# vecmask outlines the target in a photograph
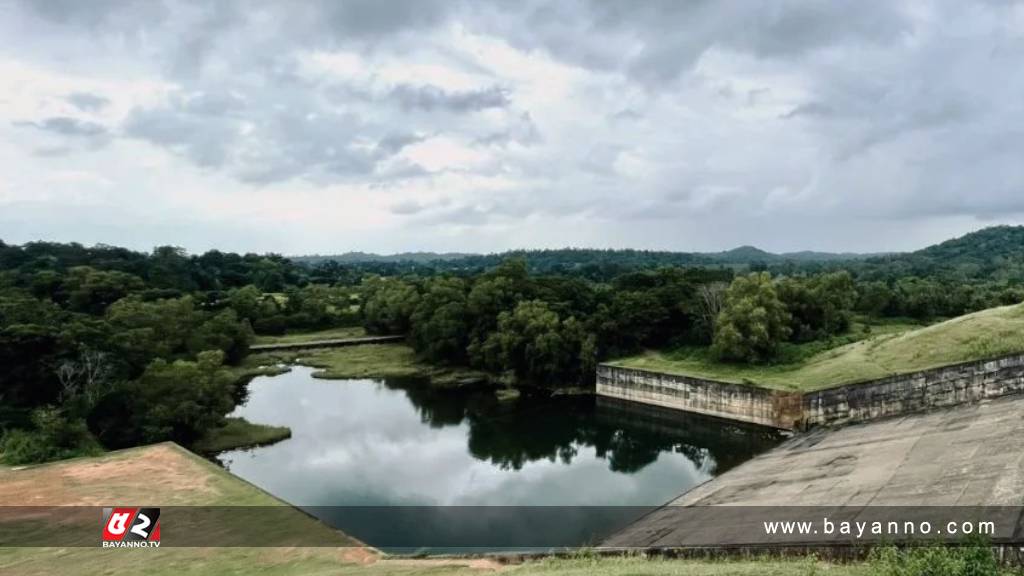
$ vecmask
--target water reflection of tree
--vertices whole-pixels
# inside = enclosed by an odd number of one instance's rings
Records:
[[[714,473],[722,472],[777,443],[780,437],[769,429],[745,426],[676,411],[593,397],[552,397],[525,394],[517,400],[501,402],[487,391],[439,390],[421,381],[391,381],[384,383],[388,388],[403,390],[424,421],[433,427],[469,424],[469,451],[476,458],[491,462],[505,469],[519,469],[528,462],[542,460],[570,462],[577,457],[580,446],[593,447],[598,457],[608,460],[609,468],[615,472],[634,473],[654,462],[663,451],[682,454],[696,465]]]

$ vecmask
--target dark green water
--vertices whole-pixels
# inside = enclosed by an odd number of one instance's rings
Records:
[[[314,380],[309,368],[298,367],[280,376],[256,378],[250,385],[248,400],[234,413],[255,422],[290,426],[294,437],[274,445],[219,454],[217,458],[228,470],[285,500],[301,507],[374,546],[429,547],[428,536],[439,532],[430,522],[443,522],[445,532],[479,533],[482,527],[469,520],[485,517],[487,511],[500,510],[506,517],[485,522],[487,530],[497,530],[483,546],[492,547],[506,539],[498,525],[521,531],[537,528],[511,528],[510,515],[542,514],[534,520],[581,539],[613,522],[607,507],[653,507],[775,445],[781,438],[770,430],[594,397],[553,397],[528,393],[515,400],[498,401],[490,391],[436,390],[417,380]],[[386,518],[369,527],[367,517]],[[350,508],[387,506],[387,515],[374,508]],[[403,522],[395,519],[404,506]],[[453,541],[466,539],[456,534]]]

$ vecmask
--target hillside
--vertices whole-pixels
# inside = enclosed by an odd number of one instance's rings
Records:
[[[684,349],[673,351],[650,351],[645,354],[610,362],[614,365],[700,377],[738,383],[748,383],[783,390],[813,390],[962,362],[1024,352],[1024,304],[989,309],[959,317],[926,327],[879,335],[819,353],[798,364],[763,366],[727,364],[710,360],[703,349]]]
[[[727,251],[702,253],[698,252],[666,251],[626,249],[598,249],[576,248],[530,250],[516,250],[486,254],[416,252],[390,254],[379,254],[359,252],[348,252],[335,255],[307,255],[290,257],[297,263],[312,265],[332,261],[342,264],[385,263],[394,264],[428,264],[443,263],[448,266],[472,268],[493,266],[508,258],[522,257],[533,265],[559,266],[568,269],[591,265],[611,265],[637,267],[656,265],[701,265],[705,266],[759,263],[806,262],[831,262],[864,259],[875,255],[870,254],[838,253],[807,251],[776,254],[751,246],[742,246]]]

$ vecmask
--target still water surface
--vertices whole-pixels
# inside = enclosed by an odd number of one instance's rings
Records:
[[[600,398],[525,394],[517,399],[500,401],[487,390],[437,390],[418,380],[326,380],[312,378],[312,368],[297,366],[286,374],[252,380],[247,400],[233,413],[254,422],[290,426],[293,437],[273,445],[221,453],[216,457],[231,472],[375,546],[430,546],[413,531],[436,536],[438,528],[422,513],[426,506],[445,511],[445,530],[481,531],[466,519],[481,516],[480,509],[464,507],[564,507],[554,514],[571,540],[613,521],[597,507],[653,507],[773,446],[780,439],[773,431]],[[382,517],[370,508],[356,515],[350,507],[416,507],[415,521],[396,522],[394,516],[368,527],[366,516]],[[487,522],[490,531],[507,521]],[[502,508],[507,516],[518,509]],[[589,514],[568,513],[586,508]],[[466,540],[465,535],[456,535],[453,541]]]

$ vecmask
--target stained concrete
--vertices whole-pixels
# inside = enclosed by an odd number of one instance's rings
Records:
[[[671,408],[788,430],[805,429],[814,426],[835,426],[971,403],[985,399],[1024,393],[1024,355],[1017,354],[944,366],[803,393],[769,389],[750,384],[738,384],[688,376],[603,364],[598,366],[596,388],[597,395]]]
[[[703,507],[726,538],[740,531],[729,531],[729,522],[738,523],[756,507],[844,507],[855,514],[881,506],[900,506],[926,510],[931,506],[1024,506],[1024,396],[1011,396],[927,413],[897,417],[835,429],[819,429],[793,437],[776,448],[688,491],[659,511],[649,515],[607,541],[605,546],[648,547],[687,547],[697,535],[707,538],[707,526],[700,530],[682,526],[684,516],[671,513],[674,507]]]

